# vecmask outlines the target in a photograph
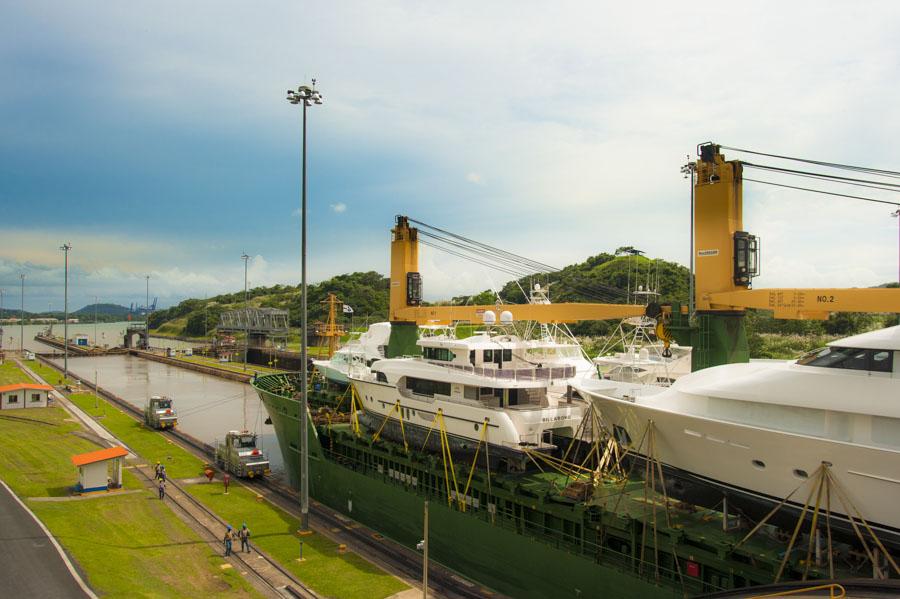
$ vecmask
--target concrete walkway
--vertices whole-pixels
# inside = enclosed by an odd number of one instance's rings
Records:
[[[82,599],[96,597],[84,583],[59,545],[35,516],[12,492],[6,484],[0,481],[0,577],[4,597],[44,597]]]

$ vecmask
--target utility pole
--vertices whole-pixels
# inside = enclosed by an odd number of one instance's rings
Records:
[[[149,286],[150,274],[145,275],[146,283],[146,293],[145,316],[145,322],[146,334],[145,345],[144,349],[150,351],[150,325],[149,321],[150,315],[149,292]]]
[[[428,553],[429,535],[428,531],[429,519],[429,514],[428,510],[429,506],[427,499],[424,503],[424,514],[423,547],[423,599],[427,599],[428,595],[428,564],[429,560]]]
[[[21,286],[21,295],[20,318],[20,354],[24,354],[24,284],[26,276],[24,272],[20,274]]]
[[[681,169],[684,178],[689,180],[690,188],[690,216],[689,223],[690,239],[689,243],[690,247],[689,262],[689,300],[688,317],[692,318],[694,314],[695,301],[694,294],[694,233],[695,229],[694,216],[694,189],[696,164],[690,160],[690,155],[687,155],[688,161]]]
[[[312,87],[300,85],[296,91],[288,90],[287,99],[292,105],[302,104],[301,198],[301,363],[301,394],[300,417],[300,498],[301,516],[300,523],[301,531],[309,531],[309,484],[308,461],[308,393],[307,284],[307,188],[306,123],[307,107],[314,104],[322,105],[322,96],[315,88],[316,79],[312,79]]]
[[[98,346],[97,327],[97,319],[98,311],[97,307],[98,301],[98,296],[94,296],[95,301],[94,308],[95,306],[94,315],[94,346]]]
[[[249,307],[248,284],[248,263],[250,256],[245,253],[240,257],[244,261],[245,279],[245,313],[244,317],[245,329],[244,357],[243,358],[243,370],[246,371],[247,365],[249,338]],[[246,413],[245,415],[245,429],[246,427]]]
[[[64,295],[64,379],[68,378],[68,307],[68,257],[69,251],[73,248],[69,242],[63,244],[60,248],[65,254],[65,272]]]
[[[3,300],[4,290],[0,288],[0,319],[4,318],[3,317]],[[0,351],[3,347],[3,328],[1,323],[0,325]]]
[[[894,217],[898,218],[898,285],[900,285],[900,207],[891,215]]]

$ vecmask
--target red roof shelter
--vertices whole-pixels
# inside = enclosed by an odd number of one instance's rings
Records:
[[[107,491],[111,488],[120,488],[122,479],[122,459],[129,454],[125,447],[116,446],[108,448],[71,456],[72,463],[79,468],[79,480],[76,488],[78,492],[83,493],[102,491]],[[110,460],[113,472],[110,475]]]

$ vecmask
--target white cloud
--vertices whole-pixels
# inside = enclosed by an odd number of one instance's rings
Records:
[[[475,184],[479,184],[483,183],[482,175],[476,172],[468,172],[465,178],[468,182]]]
[[[339,214],[346,212],[347,208],[346,204],[342,202],[337,202],[329,205],[332,211]]]

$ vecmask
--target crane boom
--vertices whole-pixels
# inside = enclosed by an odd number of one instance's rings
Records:
[[[775,318],[794,319],[827,319],[831,312],[900,312],[900,288],[835,288],[811,289],[772,288],[710,293],[704,298],[713,309],[753,308],[757,309],[772,310]]]
[[[493,311],[502,310],[511,312],[515,321],[534,321],[547,324],[571,323],[582,320],[621,319],[645,314],[646,307],[641,305],[586,303],[561,303],[557,304],[506,304],[502,305],[432,306],[404,307],[393,311],[394,316],[399,320],[424,324],[439,324],[446,325],[461,321],[480,323],[485,312],[489,310]]]

